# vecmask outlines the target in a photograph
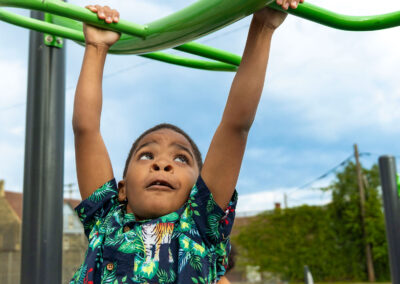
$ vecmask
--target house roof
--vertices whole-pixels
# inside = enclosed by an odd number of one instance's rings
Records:
[[[22,220],[22,212],[23,202],[22,193],[12,192],[4,191],[5,195],[4,197],[14,211],[16,213],[20,220]]]
[[[8,202],[19,218],[21,220],[22,220],[23,198],[23,194],[18,192],[16,192],[4,191],[5,195],[4,196],[5,200]],[[64,199],[64,203],[68,204],[73,208],[74,208],[80,204],[81,200],[77,199]]]

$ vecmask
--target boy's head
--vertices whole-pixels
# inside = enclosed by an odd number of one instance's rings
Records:
[[[155,218],[176,211],[185,203],[202,167],[202,158],[197,146],[185,132],[176,126],[169,124],[160,124],[144,132],[133,144],[127,159],[123,175],[123,179],[119,184],[119,201],[127,199],[127,213],[133,212],[137,218],[142,219]]]

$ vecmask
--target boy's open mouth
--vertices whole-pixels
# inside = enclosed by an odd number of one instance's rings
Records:
[[[152,182],[147,186],[147,189],[156,188],[161,188],[170,189],[174,190],[175,189],[171,184],[166,181],[162,180],[156,180]]]

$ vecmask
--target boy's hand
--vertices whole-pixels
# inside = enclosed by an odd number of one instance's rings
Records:
[[[83,29],[85,37],[86,45],[103,46],[109,48],[121,37],[117,32],[106,30],[101,29],[85,24]],[[103,7],[99,5],[89,5],[85,7],[95,13],[97,13],[99,19],[105,20],[104,21],[109,24],[112,23],[117,23],[119,20],[119,12],[107,6]]]
[[[273,30],[274,30],[280,26],[286,18],[287,14],[270,8],[266,7],[255,13],[254,14],[254,20]],[[290,6],[290,8],[295,9],[297,8],[299,3],[303,3],[305,1],[303,0],[276,0],[276,3],[281,6],[285,10],[287,10]]]

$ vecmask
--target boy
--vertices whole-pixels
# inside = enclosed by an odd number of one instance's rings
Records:
[[[248,134],[253,121],[262,91],[272,35],[285,18],[286,14],[265,8],[254,14],[241,64],[233,82],[221,122],[213,138],[203,166],[200,153],[192,140],[184,131],[170,124],[161,124],[146,131],[133,144],[126,163],[122,181],[116,184],[109,157],[100,132],[100,120],[102,101],[102,80],[104,64],[109,47],[120,38],[117,33],[84,25],[86,44],[84,59],[75,97],[73,124],[75,140],[78,183],[83,201],[76,209],[85,228],[89,241],[89,246],[84,263],[76,273],[71,283],[215,283],[225,272],[230,246],[228,237],[232,228],[237,197],[235,189]],[[108,23],[119,22],[119,13],[115,10],[97,5],[86,7]],[[296,7],[301,0],[276,0],[284,9]]]

